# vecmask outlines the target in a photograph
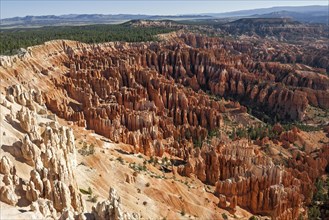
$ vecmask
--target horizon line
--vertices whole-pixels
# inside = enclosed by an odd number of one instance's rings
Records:
[[[289,6],[281,6],[263,7],[250,9],[236,10],[220,12],[204,12],[185,14],[157,14],[137,13],[117,13],[113,14],[93,13],[79,13],[59,14],[52,14],[36,15],[32,15],[18,16],[2,18],[0,20],[10,19],[17,18],[33,17],[52,16],[56,16],[61,17],[59,16],[76,15],[125,15],[137,15],[156,16],[183,16],[202,15],[207,16],[207,14],[222,14],[242,11],[250,11],[260,9],[268,9],[273,8],[288,7],[286,8],[293,7],[308,7],[321,6],[325,7],[328,6],[328,10],[329,10],[329,6],[327,5],[311,5],[297,6],[291,5]],[[16,1],[14,0],[4,0],[7,1]],[[76,0],[69,0],[72,1],[78,1]],[[188,1],[192,1],[190,0],[185,0]],[[99,0],[102,1],[104,0]]]

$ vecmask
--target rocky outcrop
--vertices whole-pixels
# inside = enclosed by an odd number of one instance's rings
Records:
[[[96,132],[117,142],[123,142],[135,146],[135,151],[148,155],[156,155],[160,156],[166,151],[177,151],[172,147],[177,144],[175,140],[185,140],[190,143],[197,139],[204,140],[209,130],[220,128],[222,121],[221,113],[226,109],[219,101],[213,100],[203,93],[198,94],[191,90],[174,84],[172,79],[167,79],[161,76],[157,76],[157,72],[137,69],[136,67],[130,67],[127,62],[116,61],[115,59],[103,61],[105,67],[109,63],[118,62],[110,68],[103,71],[85,71],[79,70],[86,65],[78,59],[70,66],[71,70],[66,77],[62,77],[62,82],[55,82],[67,91],[68,96],[76,100],[80,104],[70,105],[64,99],[61,103],[56,97],[46,94],[45,99],[48,107],[58,115],[79,124],[86,124],[87,128],[95,130]]]
[[[18,201],[18,198],[15,192],[15,188],[11,185],[7,185],[5,186],[1,186],[0,191],[0,201],[7,203],[7,204],[15,206]]]
[[[36,201],[32,202],[31,206],[30,204],[31,210],[32,211],[38,213],[39,213],[43,216],[47,218],[52,218],[56,219],[57,217],[57,212],[55,208],[53,206],[52,202],[46,199],[44,199],[38,198]]]
[[[34,158],[35,169],[31,171],[30,180],[27,185],[27,189],[26,196],[29,201],[36,201],[39,197],[47,199],[53,202],[53,206],[57,211],[61,211],[65,209],[73,210],[79,212],[83,211],[84,207],[82,199],[78,189],[73,170],[76,165],[76,161],[75,157],[76,152],[74,144],[74,138],[72,130],[64,127],[58,126],[56,129],[56,123],[54,123],[52,128],[51,126],[46,127],[45,131],[41,134],[43,141],[41,148],[41,155]],[[27,145],[24,142],[22,146]]]
[[[247,109],[238,102],[271,115],[273,119],[300,120],[304,118],[306,109],[309,104],[326,109],[326,98],[328,94],[329,80],[327,76],[319,74],[314,69],[300,65],[294,67],[292,58],[284,62],[271,62],[279,59],[268,45],[254,45],[244,41],[229,42],[219,38],[211,38],[193,35],[180,35],[180,41],[169,43],[128,44],[123,47],[114,44],[111,48],[97,47],[84,52],[70,50],[69,59],[65,64],[69,70],[65,75],[53,80],[59,90],[64,91],[61,99],[52,94],[45,94],[44,99],[48,108],[59,116],[92,130],[116,142],[131,144],[135,153],[139,152],[149,156],[162,156],[164,152],[182,159],[184,163],[177,168],[178,173],[185,176],[195,176],[205,183],[216,186],[215,194],[220,198],[219,206],[227,209],[233,213],[238,205],[255,213],[267,215],[277,219],[298,218],[304,203],[310,200],[308,192],[312,190],[313,174],[307,173],[313,171],[300,172],[303,166],[292,165],[288,168],[274,165],[270,158],[262,155],[256,147],[247,142],[221,142],[217,139],[210,137],[211,132],[223,127],[223,113],[231,112],[246,113]],[[277,127],[280,141],[290,143],[294,142],[299,130],[284,132]],[[224,102],[217,97],[228,97],[238,101]],[[322,169],[324,161],[313,162]],[[313,175],[319,175],[321,171]]]
[[[28,133],[32,131],[32,127],[35,127],[36,125],[36,121],[35,113],[31,111],[26,108],[22,107],[20,111],[18,111],[16,118],[20,121],[20,125],[23,130]]]
[[[11,86],[7,88],[6,95],[7,100],[11,102],[15,102],[22,106],[26,107],[30,110],[37,113],[45,113],[44,110],[46,110],[44,104],[45,103],[41,94],[41,91],[37,89],[38,90],[31,89],[27,90],[23,89],[22,85],[18,84]]]
[[[41,152],[39,148],[31,141],[28,135],[25,135],[25,136],[22,141],[21,150],[22,156],[27,162],[28,163],[33,165],[33,164],[36,159],[36,158],[40,158],[41,154]]]
[[[129,214],[129,213],[123,211],[121,207],[121,200],[119,196],[117,194],[116,190],[112,188],[110,188],[108,200],[102,202],[98,202],[92,209],[92,213],[94,217],[95,220],[135,220],[139,219],[139,215],[136,213]]]
[[[74,173],[74,170],[77,164],[76,159],[75,139],[72,128],[60,126],[58,122],[47,119],[49,122],[42,123],[38,123],[40,117],[47,117],[42,114],[46,112],[42,96],[39,92],[27,91],[18,86],[14,86],[7,89],[7,96],[12,98],[13,101],[23,106],[16,116],[11,114],[12,122],[18,121],[19,126],[25,134],[20,143],[17,144],[19,150],[16,156],[24,159],[26,163],[33,167],[29,180],[26,184],[23,180],[20,187],[24,189],[25,194],[19,195],[32,203],[32,209],[46,217],[49,216],[57,216],[56,212],[61,213],[66,209],[75,216],[84,211],[84,203],[80,194]],[[7,158],[3,157],[0,162],[0,169],[1,173],[5,174],[6,186],[1,188],[1,200],[13,205],[17,202],[17,196],[15,193],[13,182],[17,182],[15,175],[15,168]],[[45,111],[40,113],[37,109],[44,109]],[[29,94],[28,98],[22,98]],[[33,108],[28,106],[34,106]]]
[[[222,143],[215,139],[209,144],[203,144],[202,148],[190,149],[187,152],[187,163],[183,165],[179,165],[177,170],[181,175],[190,176],[194,175],[205,183],[215,185],[216,189],[213,193],[219,197],[218,207],[224,208],[233,213],[236,211],[236,205],[249,210],[253,213],[270,216],[274,219],[294,219],[302,215],[302,208],[304,203],[309,203],[311,198],[309,192],[313,190],[312,184],[315,177],[321,175],[324,171],[327,161],[322,158],[315,159],[308,156],[304,157],[307,163],[304,167],[301,162],[294,163],[293,161],[289,162],[289,169],[282,166],[274,165],[271,159],[259,151],[256,146],[250,145],[247,140],[242,140],[229,143]],[[319,171],[311,170],[306,170],[306,167],[314,167]]]
[[[70,50],[70,61],[64,64],[71,69],[66,75],[53,81],[58,87],[65,90],[64,96],[60,100],[57,95],[46,94],[45,99],[48,108],[59,116],[90,129],[115,141],[127,143],[136,146],[136,151],[149,155],[157,154],[155,147],[159,142],[163,147],[164,151],[177,151],[172,148],[176,143],[167,139],[172,136],[177,140],[186,140],[191,144],[199,138],[203,140],[209,131],[219,127],[222,120],[221,112],[225,111],[224,106],[198,90],[208,91],[213,96],[232,97],[251,107],[255,106],[277,119],[299,120],[304,118],[306,108],[309,103],[313,105],[326,108],[326,97],[329,79],[309,70],[307,72],[301,67],[293,72],[292,65],[253,60],[248,48],[253,48],[248,44],[244,45],[239,42],[225,42],[221,39],[190,35],[181,35],[181,40],[186,43],[174,44],[149,43],[144,45],[136,44],[128,44],[123,50],[118,44],[108,48],[89,50],[88,54]],[[246,107],[240,106],[240,112],[246,112]],[[74,99],[76,103],[69,102],[68,97]],[[193,45],[189,48],[186,44]]]
[[[134,153],[140,152],[148,156],[161,156],[166,153],[177,158],[181,162],[175,170],[182,175],[191,177],[195,176],[203,182],[217,187],[214,193],[219,197],[219,206],[234,213],[239,205],[257,214],[268,215],[275,219],[293,219],[298,217],[303,207],[309,203],[312,183],[323,171],[327,158],[304,154],[300,157],[295,156],[287,161],[286,168],[277,165],[256,146],[247,141],[232,141],[211,137],[213,132],[220,130],[230,121],[231,115],[239,114],[246,115],[247,109],[239,103],[266,113],[276,119],[295,120],[303,119],[308,105],[324,108],[328,107],[328,77],[318,73],[324,70],[298,64],[297,54],[303,54],[305,49],[287,45],[288,49],[270,42],[246,42],[242,39],[233,41],[217,38],[182,34],[177,41],[122,44],[116,43],[89,46],[82,44],[77,44],[75,49],[63,44],[63,59],[59,60],[63,69],[67,68],[67,74],[55,74],[42,67],[42,73],[52,87],[48,93],[42,94],[37,90],[25,91],[19,86],[13,86],[7,89],[6,99],[0,104],[17,103],[23,107],[15,114],[14,110],[6,116],[8,122],[18,126],[25,135],[18,146],[18,156],[32,167],[29,180],[25,186],[25,197],[44,215],[52,215],[57,211],[61,219],[74,218],[85,209],[74,177],[75,157],[74,135],[71,129],[60,126],[56,121],[56,116],[46,116],[47,108],[60,117],[91,130],[116,142],[121,142],[132,145]],[[92,211],[96,219],[128,219],[137,217],[133,215],[127,217],[120,208],[120,200],[112,189],[109,200],[97,204]],[[286,132],[276,125],[278,140],[292,144],[300,133],[296,129]],[[3,188],[4,199],[14,204],[16,200],[9,196],[14,189]],[[39,124],[37,118],[43,114],[50,122]],[[7,175],[11,172],[7,165],[0,163],[0,168]],[[3,181],[14,187],[13,181],[7,176]],[[127,175],[126,182],[133,183],[134,179]],[[294,56],[290,57],[286,53],[290,48]],[[223,96],[236,101],[220,100]]]
[[[300,214],[300,209],[302,206],[302,201],[304,200],[303,193],[301,190],[301,181],[295,178],[291,178],[291,173],[286,172],[281,168],[272,166],[267,169],[260,170],[256,173],[252,172],[249,177],[238,177],[217,182],[216,187],[215,194],[220,195],[225,195],[231,203],[234,199],[239,206],[250,209],[254,213],[270,215],[273,219],[296,219]]]
[[[5,174],[11,174],[15,173],[15,168],[12,163],[10,159],[8,158],[9,157],[3,156],[0,161],[0,173],[7,175]]]
[[[0,184],[0,201],[4,202],[10,205],[14,205],[18,202],[18,198],[15,192],[16,187],[18,184],[18,178],[16,174],[16,169],[9,158],[5,156],[3,156],[0,161],[0,174],[4,174],[4,176],[2,180],[3,184]]]

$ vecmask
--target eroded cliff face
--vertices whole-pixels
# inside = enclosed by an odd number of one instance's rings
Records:
[[[164,151],[185,161],[187,165],[182,165],[177,168],[178,173],[185,176],[194,175],[204,183],[216,186],[215,194],[220,198],[219,207],[234,211],[237,205],[258,214],[268,215],[276,219],[293,219],[305,214],[304,204],[308,204],[311,198],[312,184],[316,177],[323,174],[327,159],[304,159],[317,164],[318,170],[315,175],[312,169],[301,173],[302,166],[297,162],[292,162],[288,168],[274,164],[268,156],[261,154],[257,148],[245,142],[221,142],[217,139],[210,137],[211,132],[220,129],[224,126],[224,115],[228,112],[246,112],[246,108],[234,102],[224,102],[210,96],[205,91],[214,96],[234,97],[244,103],[258,106],[282,119],[302,120],[308,103],[323,108],[328,108],[328,77],[299,67],[294,69],[292,65],[255,60],[246,53],[240,53],[235,49],[239,44],[225,44],[221,40],[190,35],[180,36],[186,44],[173,44],[161,45],[161,43],[117,45],[111,48],[98,47],[81,52],[71,52],[65,65],[69,68],[69,72],[53,82],[67,97],[61,101],[49,93],[45,97],[47,107],[61,117],[92,130],[116,142],[122,142],[132,145],[134,153],[142,153],[148,156],[162,156]],[[281,141],[291,137],[288,133],[281,135]],[[212,144],[201,144],[205,141]]]
[[[15,167],[5,155],[2,159],[1,165],[7,168],[1,173],[5,174],[5,187],[10,187],[16,189],[11,191],[7,189],[8,195],[4,194],[2,201],[15,206],[17,202],[16,196],[30,204],[34,211],[39,212],[45,217],[49,215],[56,218],[57,212],[61,213],[64,209],[73,213],[73,215],[78,215],[84,212],[84,205],[76,181],[74,170],[76,166],[76,153],[74,137],[72,129],[59,125],[56,120],[48,120],[49,116],[40,92],[32,90],[27,91],[18,84],[7,89],[6,99],[3,100],[1,104],[10,109],[10,113],[6,115],[6,121],[18,129],[23,133],[23,137],[13,145],[12,150],[8,149],[13,157],[19,158],[31,168],[29,180],[25,180],[17,175]],[[18,108],[21,108],[16,112],[14,110]]]
[[[82,92],[81,89],[65,88],[70,96],[85,106],[92,104],[96,107],[97,102],[107,99],[110,95],[115,96],[119,105],[123,105],[122,98],[115,94],[119,90],[121,94],[129,93],[121,88],[125,87],[129,90],[136,90],[136,86],[144,89],[143,94],[137,93],[148,101],[153,101],[160,113],[164,108],[171,111],[172,106],[167,103],[171,101],[168,95],[175,94],[173,88],[182,86],[191,88],[196,92],[200,90],[207,91],[214,95],[232,97],[250,106],[257,106],[263,109],[268,113],[281,119],[296,120],[303,119],[307,105],[311,104],[323,108],[328,108],[329,101],[327,97],[329,82],[328,77],[311,71],[306,71],[304,67],[295,68],[290,64],[283,64],[257,61],[248,53],[241,53],[235,44],[211,38],[188,36],[181,37],[188,44],[174,44],[170,45],[152,44],[147,45],[132,44],[122,48],[118,45],[110,49],[101,47],[85,53],[71,54],[67,67],[71,67],[70,74],[63,78],[64,83],[72,87],[80,87],[92,84],[91,91],[86,88]],[[78,97],[80,92],[89,93],[89,98],[83,96]],[[91,99],[91,103],[86,104],[81,98]],[[71,115],[80,119],[81,115]],[[190,96],[195,96],[192,91]],[[134,106],[135,110],[140,106]],[[184,106],[176,106],[180,109]],[[201,118],[197,114],[199,122]],[[61,79],[57,84],[62,83]],[[98,94],[95,98],[93,94]]]
[[[240,120],[253,121],[247,113],[247,108],[239,103],[258,107],[278,119],[303,120],[308,105],[328,109],[328,94],[329,80],[327,76],[318,73],[317,69],[302,65],[296,65],[291,62],[286,64],[274,62],[277,56],[270,47],[254,45],[252,43],[228,41],[222,39],[183,34],[172,41],[153,43],[115,43],[92,45],[68,42],[57,43],[54,47],[60,52],[52,52],[47,65],[28,64],[28,57],[16,62],[10,61],[0,64],[6,69],[28,67],[40,74],[40,82],[30,82],[46,91],[23,92],[21,87],[15,86],[8,89],[3,104],[10,102],[23,106],[5,117],[7,121],[18,126],[26,135],[20,138],[13,156],[21,158],[31,168],[24,193],[20,195],[32,204],[34,210],[45,210],[43,215],[62,213],[62,219],[72,215],[81,216],[84,211],[84,205],[74,175],[76,149],[71,128],[61,127],[51,115],[50,120],[41,124],[37,120],[40,115],[47,115],[47,109],[78,126],[91,130],[115,142],[131,145],[131,152],[158,157],[169,155],[174,158],[173,172],[188,177],[196,177],[204,183],[214,187],[213,193],[218,197],[218,206],[233,213],[240,207],[249,210],[253,213],[270,216],[274,219],[297,219],[300,215],[305,216],[305,205],[310,204],[313,181],[323,173],[329,159],[325,149],[311,154],[306,152],[297,157],[297,151],[291,150],[292,158],[286,161],[285,166],[276,163],[262,148],[247,140],[229,140],[225,132],[240,124]],[[1,200],[12,205],[17,204],[18,198],[12,193],[17,185],[16,173],[7,158],[2,158],[0,165],[6,185],[1,188]],[[92,211],[95,218],[119,215],[123,218],[138,218],[138,215],[119,212],[120,207],[113,206],[120,200],[112,189],[108,200],[97,204]],[[278,147],[284,146],[289,149],[298,138],[298,130],[283,132],[281,128],[275,127],[279,130]],[[38,50],[47,57],[48,50],[37,48],[29,52],[31,56]],[[52,62],[62,68],[50,67]],[[227,96],[235,101],[220,99]],[[17,81],[25,81],[18,76]],[[267,140],[257,140],[262,143]],[[237,124],[232,125],[233,119]]]
[[[317,177],[323,174],[329,158],[324,156],[317,158],[313,158],[309,155],[302,155],[296,162],[296,153],[293,159],[289,159],[289,165],[285,166],[274,164],[271,158],[261,152],[259,148],[251,144],[246,140],[242,140],[224,144],[218,140],[213,139],[210,145],[204,144],[201,149],[190,149],[186,165],[180,165],[177,171],[183,175],[190,176],[194,175],[206,183],[216,186],[214,193],[219,197],[219,201],[218,206],[226,209],[233,213],[235,212],[237,206],[245,208],[256,214],[261,214],[270,216],[274,219],[295,219],[306,214],[304,208],[303,204],[309,204],[312,198],[313,183]]]
[[[132,214],[125,212],[122,211],[121,204],[121,199],[114,188],[110,188],[108,200],[101,202],[99,202],[93,207],[92,212],[93,215],[95,220],[111,219],[126,220],[138,220],[140,216],[136,213],[132,213]]]
[[[75,174],[75,170],[77,166],[75,139],[72,128],[61,126],[57,120],[56,115],[49,114],[44,101],[42,93],[38,90],[27,90],[20,85],[15,85],[7,88],[6,96],[1,96],[0,103],[2,112],[10,112],[4,116],[6,121],[1,124],[5,128],[3,123],[7,123],[22,134],[17,135],[22,137],[11,146],[2,145],[2,149],[10,154],[11,159],[7,156],[2,156],[0,160],[0,176],[2,180],[0,187],[1,196],[0,201],[8,204],[14,206],[24,207],[29,204],[33,218],[62,219],[86,219],[85,215],[88,211],[85,206],[85,202],[82,198],[77,182]],[[133,215],[122,211],[120,198],[112,187],[110,193],[109,202],[105,203],[101,203],[97,205],[92,215],[96,219],[113,219],[120,220],[139,219],[138,213]],[[9,132],[9,138],[1,137],[6,138],[5,142],[10,142],[11,137]],[[25,164],[24,167],[16,161]],[[20,167],[16,169],[17,162]],[[7,133],[3,131],[4,137]]]
[[[208,136],[208,132],[220,128],[227,106],[235,106],[239,112],[247,112],[245,107],[218,101],[202,91],[207,92],[214,96],[234,97],[238,100],[264,110],[273,116],[283,119],[299,120],[303,118],[308,104],[328,108],[328,77],[309,71],[295,70],[295,74],[290,72],[293,68],[288,65],[274,63],[254,61],[245,54],[241,54],[234,50],[234,46],[225,44],[218,39],[182,35],[182,39],[187,43],[183,45],[174,43],[164,45],[160,43],[113,45],[109,47],[100,47],[81,49],[75,52],[68,46],[67,51],[69,59],[65,64],[70,70],[67,74],[53,80],[56,87],[63,92],[63,99],[59,99],[56,93],[47,93],[45,98],[47,107],[59,116],[95,131],[117,142],[122,142],[135,146],[135,152],[139,152],[149,155],[161,156],[165,150],[177,156],[184,157],[184,148],[198,141],[203,141]]]

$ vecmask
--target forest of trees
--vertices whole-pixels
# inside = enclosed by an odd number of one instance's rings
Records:
[[[24,48],[35,45],[41,44],[49,40],[60,39],[75,40],[87,43],[96,43],[112,41],[141,42],[139,41],[153,41],[158,40],[155,35],[163,33],[167,33],[175,30],[171,28],[155,27],[135,27],[126,24],[110,25],[106,25],[71,26],[50,27],[34,28],[1,29],[0,33],[1,36],[0,41],[0,55],[9,55],[17,53],[17,49]]]

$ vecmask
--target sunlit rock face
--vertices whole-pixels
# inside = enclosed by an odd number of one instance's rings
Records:
[[[18,85],[11,87],[7,88],[7,99],[14,103],[18,104],[21,108],[15,115],[12,111],[7,118],[10,118],[9,122],[14,125],[24,133],[23,138],[10,148],[16,149],[12,154],[15,158],[20,158],[21,162],[28,164],[31,168],[29,181],[25,182],[16,174],[16,168],[13,162],[4,155],[0,161],[0,173],[5,175],[3,181],[6,184],[0,188],[1,194],[0,200],[11,205],[16,205],[19,198],[24,200],[31,204],[31,210],[45,217],[51,216],[56,219],[57,212],[61,213],[65,210],[69,210],[75,216],[84,212],[84,202],[79,191],[74,172],[77,163],[76,158],[75,138],[72,129],[64,126],[60,126],[56,119],[41,124],[40,121],[47,117],[47,109],[43,104],[41,93],[33,90],[27,90]]]
[[[65,99],[56,99],[56,95],[46,94],[44,99],[48,108],[59,116],[83,126],[115,141],[135,145],[135,151],[150,155],[160,155],[165,151],[174,152],[175,155],[183,155],[182,148],[177,149],[177,144],[186,146],[198,140],[204,140],[210,130],[220,127],[223,122],[222,114],[227,106],[212,98],[216,96],[233,97],[246,105],[257,106],[275,118],[290,120],[300,120],[304,118],[306,109],[309,103],[321,107],[326,108],[329,102],[328,97],[329,77],[312,72],[300,70],[293,70],[290,64],[257,61],[249,52],[241,53],[241,49],[249,51],[251,44],[242,44],[224,41],[219,38],[210,38],[192,35],[182,35],[179,43],[114,44],[89,48],[83,48],[79,50],[67,49],[69,60],[65,65],[70,69],[67,74],[55,80],[55,84],[65,92],[75,103]],[[242,112],[246,112],[246,108],[242,106],[235,106]]]
[[[180,41],[161,43],[99,45],[95,47],[69,51],[69,59],[65,64],[69,71],[64,75],[54,81],[57,88],[63,90],[68,99],[57,99],[53,94],[45,94],[44,100],[49,109],[64,118],[104,136],[116,142],[131,144],[135,153],[139,152],[149,156],[162,156],[164,152],[182,159],[185,163],[177,167],[178,173],[187,177],[195,176],[203,182],[215,186],[215,193],[219,198],[219,207],[227,209],[234,213],[237,205],[250,210],[254,213],[268,215],[278,219],[298,218],[303,211],[303,204],[310,201],[311,184],[324,169],[327,159],[321,158],[309,160],[311,164],[316,164],[320,171],[314,176],[314,170],[298,171],[302,166],[298,162],[290,161],[289,169],[274,164],[270,158],[260,154],[256,147],[247,142],[227,142],[214,138],[206,144],[204,142],[212,131],[225,126],[223,114],[232,110],[243,113],[248,110],[238,102],[223,102],[217,97],[230,97],[246,105],[257,106],[274,117],[287,120],[303,120],[308,104],[327,109],[329,103],[328,96],[329,80],[327,76],[319,74],[301,66],[295,67],[291,64],[274,63],[276,55],[269,50],[267,57],[264,57],[265,48],[261,45],[254,47],[251,43],[225,41],[219,38],[210,38],[193,35],[180,35]],[[295,142],[296,130],[281,134],[280,141]],[[201,142],[200,149],[194,147]]]
[[[18,142],[13,155],[32,167],[25,186],[24,196],[31,205],[31,209],[43,216],[58,216],[62,219],[78,217],[85,211],[84,203],[77,186],[74,170],[77,163],[74,137],[72,129],[58,124],[57,116],[68,121],[74,127],[84,127],[110,139],[115,142],[129,144],[131,152],[152,156],[173,156],[173,173],[188,177],[197,178],[204,184],[212,186],[210,193],[218,196],[218,206],[234,214],[240,207],[256,214],[266,215],[276,219],[295,219],[301,216],[306,216],[304,208],[310,203],[314,180],[322,175],[329,159],[329,151],[325,149],[304,153],[298,157],[294,151],[292,157],[279,163],[269,156],[261,146],[270,139],[258,141],[229,139],[226,134],[217,131],[235,128],[236,124],[232,124],[233,119],[239,122],[238,115],[248,117],[246,106],[259,109],[279,120],[303,120],[309,105],[325,109],[329,107],[328,92],[329,78],[319,73],[313,62],[306,63],[304,49],[282,44],[274,45],[269,42],[253,43],[242,39],[233,41],[190,34],[184,34],[171,41],[152,43],[110,43],[94,45],[63,41],[50,43],[44,46],[46,53],[41,53],[43,46],[33,53],[34,58],[41,54],[48,58],[49,51],[56,50],[51,57],[51,65],[60,66],[64,72],[43,71],[40,83],[47,92],[36,90],[25,90],[18,85],[7,88],[5,96],[0,97],[0,104],[7,108],[14,103],[21,106],[5,116],[6,122],[16,126],[24,135]],[[14,192],[20,186],[14,166],[7,157],[1,157],[0,172],[3,177],[0,200],[8,204],[16,205],[19,198]],[[115,191],[110,189],[109,199],[95,204],[91,214],[98,220],[108,215],[116,219],[137,219],[138,215],[125,213],[120,208],[120,200]],[[296,128],[285,131],[278,125],[272,128],[278,133],[275,147],[283,146],[288,148],[301,139],[302,131]],[[37,122],[40,115],[50,120],[45,123]],[[48,109],[57,115],[47,115]],[[321,65],[326,65],[325,59]],[[129,179],[125,182],[135,182]]]

